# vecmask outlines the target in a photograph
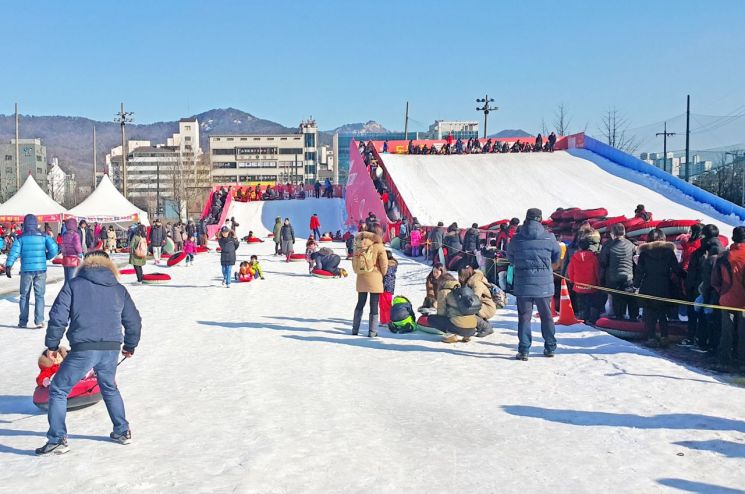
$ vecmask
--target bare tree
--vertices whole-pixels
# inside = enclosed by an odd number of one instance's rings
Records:
[[[602,117],[599,131],[605,137],[607,144],[622,151],[632,154],[638,149],[639,143],[633,135],[628,134],[629,120],[614,107],[608,110]]]
[[[554,113],[553,125],[557,134],[563,136],[570,134],[569,128],[571,121],[568,111],[563,103],[560,103]]]
[[[549,132],[544,118],[542,118],[541,121],[541,125],[540,127],[541,131],[541,135],[545,137],[546,136],[547,136]]]

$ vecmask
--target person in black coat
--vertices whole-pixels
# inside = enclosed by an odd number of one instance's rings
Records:
[[[81,239],[82,249],[84,253],[89,251],[94,245],[94,236],[91,228],[90,228],[85,220],[81,220],[79,224],[78,232]]]
[[[232,278],[232,270],[236,262],[236,251],[239,246],[239,240],[235,237],[235,233],[225,226],[223,226],[218,236],[218,243],[221,250],[221,261],[223,280],[222,284],[229,288]]]
[[[675,247],[673,243],[665,241],[665,235],[660,229],[654,229],[648,235],[648,242],[639,247],[639,256],[634,281],[634,285],[641,294],[670,299],[678,296],[674,287],[674,280],[683,275],[675,253]],[[669,303],[653,300],[644,300],[644,322],[648,337],[648,343],[654,346],[667,343],[668,329],[667,314],[670,308]],[[656,338],[656,327],[659,320],[661,339]]]
[[[295,237],[294,230],[290,222],[289,218],[285,218],[284,223],[280,230],[280,236],[281,252],[286,253],[286,261],[289,262],[294,249]]]
[[[601,275],[604,285],[609,288],[622,291],[633,292],[633,258],[636,252],[634,244],[625,237],[625,227],[619,223],[611,226],[611,240],[602,247],[599,258],[601,269]],[[624,319],[628,308],[629,319],[637,320],[639,313],[638,305],[635,298],[613,293],[612,299],[613,311],[611,318]]]
[[[438,222],[437,227],[430,232],[428,236],[428,240],[431,258],[433,261],[433,266],[435,262],[443,262],[445,259],[440,259],[442,255],[442,250],[445,234],[443,222]]]

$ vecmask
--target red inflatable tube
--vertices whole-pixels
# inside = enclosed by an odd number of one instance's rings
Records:
[[[252,237],[250,238],[246,236],[244,240],[248,243],[260,243],[264,242],[263,240],[257,237]]]
[[[172,254],[164,253],[161,254],[161,259],[168,259],[170,258]]]
[[[645,221],[644,219],[636,217],[634,217],[623,222],[623,224],[627,231],[632,227],[644,223]]]
[[[608,228],[614,224],[626,222],[627,220],[626,216],[618,216],[614,217],[608,218],[604,220],[595,222],[591,222],[591,226],[595,229],[599,231],[600,233],[604,233]]]
[[[614,336],[626,339],[642,339],[648,337],[642,321],[622,320],[616,320],[605,318],[601,318],[596,321],[596,326]],[[679,336],[683,336],[687,334],[687,324],[676,320],[675,322],[668,322],[668,330],[670,335]]]
[[[84,408],[92,405],[102,400],[98,384],[97,378],[95,376],[79,381],[72,389],[67,400],[67,410],[74,410]],[[35,406],[44,411],[48,410],[49,392],[49,388],[45,387],[37,386],[33,394],[33,402]]]
[[[132,275],[136,274],[135,269],[133,268],[124,268],[126,269],[121,269],[119,272],[120,275]]]
[[[626,232],[626,236],[630,238],[636,237],[649,234],[651,230],[655,229],[660,222],[655,220],[653,221],[642,222],[628,228]]]
[[[216,252],[220,252],[223,250],[219,247],[217,247],[216,250]]]
[[[574,215],[580,211],[580,209],[575,207],[574,208],[570,208],[566,209],[559,214],[559,219],[563,221],[573,221],[574,217]],[[552,214],[552,218],[556,220],[553,216]]]
[[[186,258],[186,254],[182,251],[178,251],[178,252],[173,253],[169,258],[167,262],[167,266],[170,267],[174,266],[181,262]]]
[[[60,257],[56,258],[55,257],[52,261],[52,264],[57,265],[62,265],[63,263],[63,259]]]
[[[323,237],[318,240],[321,242],[332,242],[333,240],[332,238],[324,237]]]
[[[172,279],[168,274],[162,273],[152,273],[143,275],[143,283],[150,284],[163,284],[168,282]]]
[[[297,253],[295,254],[291,254],[289,257],[290,261],[295,262],[306,261],[306,258],[305,254]]]
[[[314,269],[311,273],[312,276],[320,278],[335,278],[338,277],[334,275],[330,272],[323,270],[318,269]]]
[[[197,253],[203,253],[210,252],[210,251],[209,247],[205,246],[198,246],[197,249]]]
[[[428,316],[426,315],[421,315],[417,320],[417,324],[421,326],[429,327],[428,322]]]
[[[601,218],[605,218],[608,214],[607,209],[603,208],[592,209],[582,210],[575,212],[573,217],[574,221],[582,221],[590,219]]]
[[[696,220],[664,220],[659,222],[657,226],[666,235],[678,235],[682,234],[689,233],[692,226],[701,223]]]
[[[103,247],[103,241],[101,240],[100,239],[96,245],[95,244],[94,250],[101,250]]]
[[[274,234],[272,233],[270,233],[266,236],[269,238],[273,238],[274,236]]]
[[[494,230],[499,229],[500,225],[509,223],[510,220],[504,219],[502,220],[495,221],[486,225],[482,226],[479,227],[480,230]]]
[[[130,251],[129,247],[125,247],[120,249],[116,252],[123,253],[130,253]]]

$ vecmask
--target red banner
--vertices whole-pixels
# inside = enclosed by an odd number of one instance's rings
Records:
[[[47,223],[62,222],[62,214],[54,214],[52,215],[37,215],[36,218],[39,223]],[[0,215],[0,223],[18,223],[23,221],[25,215]]]
[[[384,231],[388,233],[388,225],[389,221],[384,209],[382,201],[376,190],[371,177],[358,148],[358,143],[352,139],[350,146],[350,163],[348,180],[346,188],[346,200],[347,222],[351,225],[357,225],[360,220],[364,221],[370,212],[375,214]]]

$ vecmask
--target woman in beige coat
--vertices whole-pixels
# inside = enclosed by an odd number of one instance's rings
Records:
[[[370,295],[370,307],[368,337],[377,337],[379,295],[384,292],[383,277],[388,268],[388,259],[380,236],[374,233],[364,231],[357,234],[354,244],[353,269],[357,276],[356,287],[358,294],[358,301],[354,313],[352,335],[358,335],[363,312],[369,293]]]

